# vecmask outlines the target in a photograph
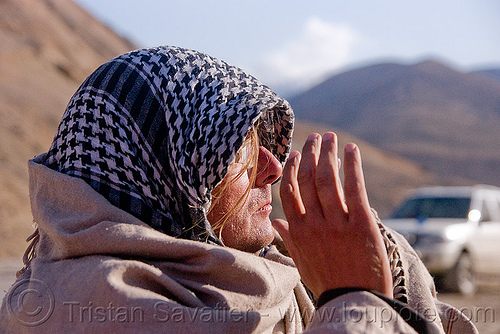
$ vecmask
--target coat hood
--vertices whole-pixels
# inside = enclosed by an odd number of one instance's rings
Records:
[[[172,236],[196,240],[219,242],[206,218],[206,211],[211,201],[210,193],[223,178],[253,124],[260,118],[265,120],[271,133],[271,140],[267,148],[283,163],[289,153],[293,128],[293,113],[288,103],[254,78],[241,70],[200,52],[174,47],[160,47],[138,50],[122,55],[101,66],[88,77],[70,100],[44,164],[52,169],[84,180],[114,205],[142,220],[157,230]]]

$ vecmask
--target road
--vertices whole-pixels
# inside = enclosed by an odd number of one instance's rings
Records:
[[[16,272],[22,267],[22,261],[15,259],[1,259],[0,262],[0,299],[4,299],[3,298],[6,292],[15,280],[15,276]]]
[[[458,294],[446,293],[442,293],[438,295],[439,299],[458,308],[466,316],[473,321],[481,334],[500,334],[500,283],[497,278],[495,281],[483,282],[477,294],[469,297],[465,297]]]

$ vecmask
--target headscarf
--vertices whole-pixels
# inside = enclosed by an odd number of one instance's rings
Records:
[[[219,243],[206,218],[206,213],[211,201],[210,193],[223,178],[249,131],[259,118],[264,119],[271,132],[268,148],[282,164],[289,153],[293,128],[293,113],[288,103],[254,78],[236,67],[202,53],[177,47],[158,47],[138,50],[120,56],[103,65],[87,78],[70,100],[47,156],[45,165],[55,170],[84,180],[114,205],[140,219],[155,229],[175,237]]]

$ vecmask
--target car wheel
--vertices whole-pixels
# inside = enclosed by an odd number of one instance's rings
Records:
[[[452,291],[460,293],[464,295],[472,295],[476,292],[477,288],[477,280],[476,275],[471,257],[467,252],[463,252],[460,256],[455,265],[448,274],[446,278],[446,284]]]

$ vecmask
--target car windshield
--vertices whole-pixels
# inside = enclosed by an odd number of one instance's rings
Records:
[[[405,202],[393,213],[392,218],[467,218],[470,205],[470,198],[464,197],[428,197],[426,198],[414,198]]]

